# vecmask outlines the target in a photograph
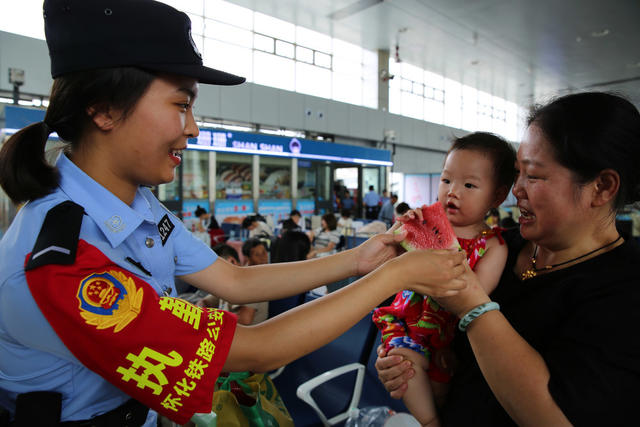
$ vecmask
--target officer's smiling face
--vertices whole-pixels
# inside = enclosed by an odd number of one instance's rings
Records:
[[[113,148],[110,152],[112,156],[114,172],[128,183],[135,185],[155,185],[173,181],[176,167],[181,163],[183,153],[187,145],[187,139],[198,135],[199,131],[195,122],[192,109],[198,89],[196,80],[191,78],[168,76],[160,76],[154,80],[128,117],[118,123],[114,129]]]

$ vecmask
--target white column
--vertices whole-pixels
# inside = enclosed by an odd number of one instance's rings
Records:
[[[291,180],[290,178],[291,189],[292,209],[296,209],[297,204],[298,192],[297,188],[298,178],[298,158],[292,158],[291,167]]]
[[[259,182],[260,178],[259,169],[259,155],[252,155],[252,194],[254,205],[254,212],[258,212],[259,187]]]
[[[214,214],[214,210],[216,197],[216,192],[217,164],[217,157],[215,151],[209,151],[208,164],[208,188],[209,210],[210,214]]]

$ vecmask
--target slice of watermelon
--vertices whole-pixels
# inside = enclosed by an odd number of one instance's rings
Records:
[[[424,205],[421,207],[423,216],[423,221],[416,217],[412,219],[407,219],[401,216],[398,220],[404,224],[395,233],[399,233],[404,230],[407,232],[406,237],[400,244],[408,251],[419,249],[441,249],[460,248],[457,238],[440,202],[437,202],[429,206]]]

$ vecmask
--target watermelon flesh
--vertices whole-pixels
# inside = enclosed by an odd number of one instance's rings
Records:
[[[406,231],[406,237],[400,244],[408,251],[419,249],[445,249],[460,248],[457,238],[449,221],[446,216],[443,206],[439,201],[429,206],[423,205],[421,208],[423,216],[423,221],[416,217],[412,219],[401,217],[397,219],[403,224],[395,233]]]

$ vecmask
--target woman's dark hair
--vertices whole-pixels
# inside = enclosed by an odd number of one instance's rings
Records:
[[[410,210],[410,206],[405,202],[400,202],[396,207],[396,212],[398,215],[402,215],[408,211]]]
[[[0,149],[0,184],[10,198],[16,203],[36,199],[47,195],[57,187],[59,180],[58,170],[45,161],[44,149],[50,133],[55,131],[62,140],[75,146],[92,120],[88,110],[91,107],[99,112],[111,108],[122,111],[121,119],[126,118],[156,76],[134,67],[91,70],[67,74],[55,79],[52,87],[49,106],[46,112],[44,121],[32,124],[22,129],[10,137]]]
[[[556,159],[560,164],[573,172],[581,184],[592,181],[603,169],[614,169],[620,176],[620,188],[614,203],[614,210],[640,199],[640,114],[635,106],[621,96],[599,92],[588,92],[568,95],[556,99],[546,105],[536,107],[528,118],[527,124],[535,126],[540,129],[552,147]]]
[[[241,249],[244,256],[249,257],[252,249],[257,246],[262,245],[264,246],[267,251],[269,250],[268,245],[266,242],[258,238],[251,238],[246,241],[243,244]]]
[[[224,258],[233,257],[239,264],[240,262],[239,256],[237,252],[233,247],[225,243],[221,243],[213,247],[213,250],[219,257]]]
[[[274,245],[272,259],[273,263],[305,260],[311,248],[311,244],[309,238],[304,232],[298,231],[286,231],[281,237],[277,239]]]
[[[337,220],[334,214],[332,213],[325,213],[321,218],[326,222],[327,226],[330,231],[336,230],[337,226]]]
[[[292,216],[296,216],[296,215],[301,217],[302,216],[299,210],[295,209],[291,211],[289,216],[292,217]]]
[[[210,218],[210,222],[208,228],[209,230],[220,229],[219,223],[217,221],[215,217],[216,216],[212,214]]]
[[[504,186],[508,189],[513,185],[516,173],[515,169],[516,153],[514,147],[504,139],[494,134],[485,132],[475,132],[460,138],[455,138],[446,156],[456,150],[472,150],[480,152],[488,156],[492,161],[495,172],[494,176],[497,188]]]
[[[257,216],[253,215],[248,215],[250,216],[247,216],[243,219],[241,227],[244,229],[246,229],[250,227],[253,223],[258,221],[258,220]]]
[[[206,209],[202,208],[201,206],[197,205],[197,207],[194,213],[195,218],[196,217],[200,217],[202,215],[207,213]]]

